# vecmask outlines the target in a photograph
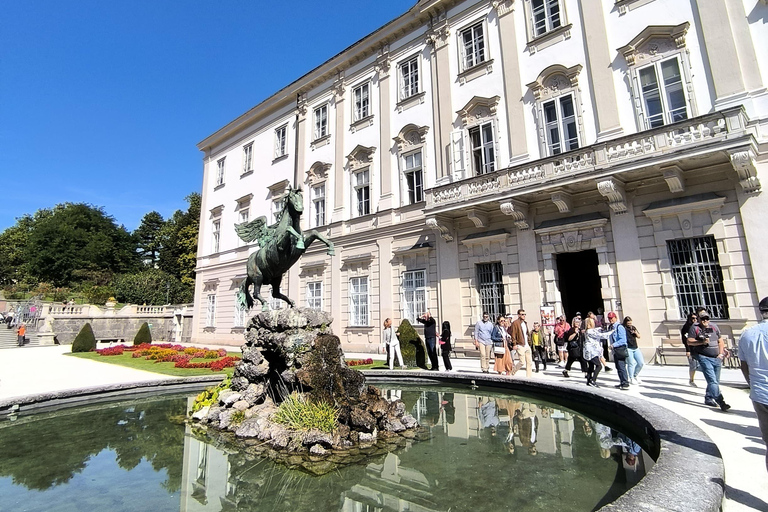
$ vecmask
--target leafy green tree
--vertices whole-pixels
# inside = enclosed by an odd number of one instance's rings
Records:
[[[35,225],[36,218],[30,215],[24,215],[18,218],[16,224],[3,231],[0,235],[0,284],[5,285],[9,285],[14,283],[29,282],[29,270],[27,262],[25,258],[25,252],[28,242],[30,233]]]
[[[175,304],[191,302],[193,292],[193,288],[183,284],[178,278],[166,272],[156,269],[147,269],[139,272],[128,274],[123,274],[116,276],[113,282],[113,287],[116,299],[120,302],[139,304],[161,305],[170,303]]]
[[[162,233],[165,222],[161,215],[157,211],[153,211],[146,214],[143,218],[139,226],[133,233],[134,238],[137,245],[139,255],[144,265],[150,268],[155,268],[158,262],[162,243]]]
[[[31,277],[39,281],[48,281],[57,286],[65,286],[86,280],[83,273],[94,272],[104,272],[113,273],[126,272],[136,268],[138,261],[135,244],[132,237],[123,226],[117,226],[114,219],[105,213],[103,208],[81,203],[66,203],[55,206],[50,214],[36,221],[29,235],[24,254]]]
[[[162,231],[162,245],[159,256],[158,267],[162,270],[176,277],[186,284],[194,286],[194,270],[196,261],[197,245],[197,235],[199,228],[199,222],[201,206],[201,195],[195,192],[185,198],[188,203],[188,207],[186,211],[177,210],[166,222]]]

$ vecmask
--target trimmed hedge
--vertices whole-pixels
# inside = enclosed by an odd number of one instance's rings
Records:
[[[81,329],[73,341],[71,350],[73,353],[84,352],[89,352],[96,349],[97,342],[90,323],[86,323]]]
[[[400,346],[405,365],[411,367],[415,366],[426,370],[426,349],[425,344],[412,325],[406,318],[401,323],[396,332],[400,342]]]
[[[152,338],[150,329],[147,322],[144,322],[141,326],[136,335],[134,339],[134,345],[139,345],[152,342]]]

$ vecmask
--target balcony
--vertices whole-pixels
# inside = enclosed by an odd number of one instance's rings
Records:
[[[717,112],[669,125],[589,146],[573,151],[435,187],[427,191],[425,214],[433,215],[478,205],[493,200],[510,199],[546,189],[566,187],[579,182],[597,179],[603,180],[617,174],[669,165],[682,159],[720,152],[728,152],[745,190],[753,193],[761,188],[753,171],[754,147],[753,127],[749,126],[749,120],[741,106]],[[740,160],[747,160],[747,165],[740,164]]]

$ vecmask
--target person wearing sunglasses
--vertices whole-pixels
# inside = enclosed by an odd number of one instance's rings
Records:
[[[725,354],[724,339],[716,325],[710,321],[710,314],[706,309],[698,313],[698,322],[691,327],[688,334],[688,346],[692,355],[697,361],[707,383],[705,395],[705,405],[716,407],[720,407],[723,412],[731,408],[725,401],[719,387],[720,373]]]
[[[690,313],[687,318],[685,323],[681,329],[682,342],[685,348],[686,354],[689,364],[689,385],[692,387],[698,387],[694,381],[695,373],[698,367],[698,362],[691,354],[688,344],[688,333],[693,325],[697,323],[698,316],[698,312],[694,313]]]

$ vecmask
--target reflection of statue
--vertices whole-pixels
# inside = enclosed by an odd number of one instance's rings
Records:
[[[301,230],[300,219],[303,208],[303,197],[301,189],[290,189],[276,225],[267,226],[267,218],[262,216],[250,222],[235,225],[235,229],[239,237],[247,243],[257,241],[260,249],[249,257],[247,265],[247,277],[241,285],[238,294],[238,304],[241,309],[250,309],[254,303],[248,289],[250,285],[254,284],[254,296],[262,305],[262,311],[267,311],[269,307],[267,301],[259,294],[262,284],[272,285],[272,296],[286,301],[293,308],[295,302],[280,292],[280,285],[283,275],[300,257],[315,240],[319,240],[326,244],[329,256],[334,254],[334,245],[322,235],[313,230],[305,237]]]

